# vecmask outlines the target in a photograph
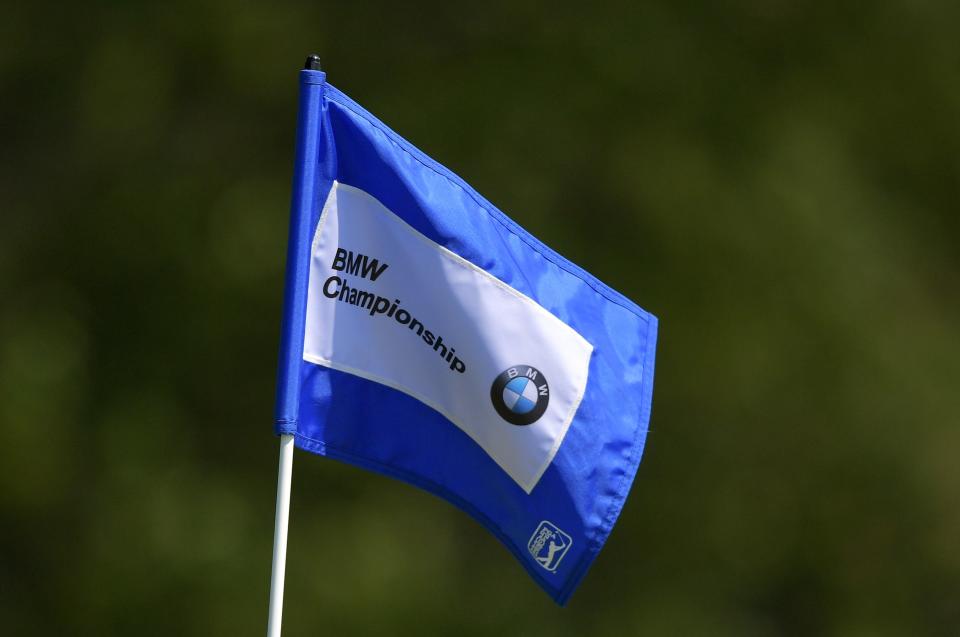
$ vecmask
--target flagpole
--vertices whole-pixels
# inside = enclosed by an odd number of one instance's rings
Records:
[[[302,359],[306,298],[306,273],[309,266],[310,220],[316,205],[322,100],[324,78],[317,55],[309,55],[300,74],[300,89],[295,159],[282,324],[277,396],[276,421],[280,444],[274,538],[267,631],[268,637],[280,637],[281,627],[294,443],[294,435],[299,409],[299,376]]]
[[[281,435],[280,440],[280,452],[278,476],[272,568],[270,591],[268,626],[267,637],[280,637],[281,629],[286,553],[292,473],[294,435]]]

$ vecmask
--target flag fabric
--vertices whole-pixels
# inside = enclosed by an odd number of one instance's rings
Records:
[[[451,172],[425,155],[325,80],[323,71],[300,72],[300,107],[275,432],[294,435],[297,447],[406,481],[443,498],[470,514],[495,535],[554,600],[564,605],[603,546],[624,505],[642,455],[651,409],[657,319],[533,237]]]

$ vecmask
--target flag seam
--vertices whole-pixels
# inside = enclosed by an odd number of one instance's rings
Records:
[[[614,497],[604,519],[602,531],[603,538],[597,545],[598,552],[609,536],[625,502],[626,496],[636,476],[645,446],[645,436],[648,431],[652,405],[652,384],[657,331],[657,321],[652,321],[648,323],[642,372],[643,376],[640,386],[641,397],[640,402],[641,411],[631,445],[631,455],[626,470],[619,480]],[[640,442],[641,434],[644,440]]]

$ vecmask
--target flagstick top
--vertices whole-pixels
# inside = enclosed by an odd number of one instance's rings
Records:
[[[311,54],[307,56],[304,66],[304,70],[311,70],[318,71],[322,70],[319,55],[315,54]]]

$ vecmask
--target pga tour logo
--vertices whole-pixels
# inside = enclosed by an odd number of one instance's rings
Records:
[[[491,400],[496,411],[505,421],[518,426],[530,425],[539,419],[546,411],[549,400],[549,386],[546,379],[540,371],[529,365],[518,365],[509,368],[498,375],[491,388]]]
[[[560,562],[566,554],[572,544],[572,538],[549,521],[544,520],[539,525],[528,542],[528,551],[537,563],[549,572],[556,572]]]

